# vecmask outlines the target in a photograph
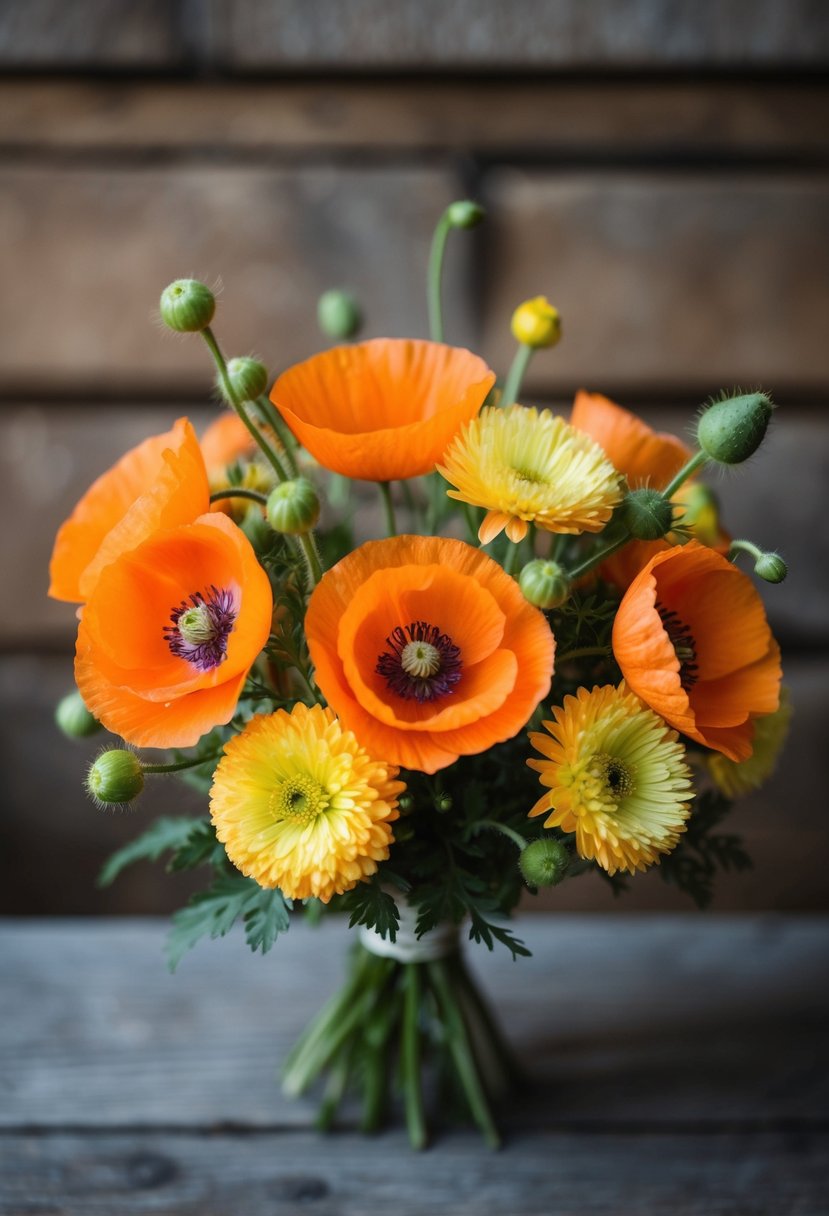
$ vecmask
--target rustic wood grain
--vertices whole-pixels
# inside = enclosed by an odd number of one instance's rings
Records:
[[[521,1132],[500,1154],[487,1153],[471,1134],[454,1133],[422,1157],[411,1153],[399,1132],[367,1140],[344,1134],[324,1140],[304,1132],[243,1137],[218,1133],[204,1136],[145,1133],[97,1138],[13,1136],[0,1144],[0,1212],[5,1216],[221,1216],[388,1216],[432,1216],[436,1213],[469,1216],[498,1212],[516,1216],[790,1216],[822,1216],[829,1155],[826,1136],[819,1133],[737,1132],[685,1135],[629,1132],[586,1136],[538,1130]]]
[[[0,7],[0,64],[4,67],[42,69],[75,67],[142,68],[182,66],[183,48],[177,24],[177,11],[182,5],[165,0],[74,0],[69,4],[56,0],[5,0]]]
[[[106,857],[160,814],[204,814],[205,801],[174,779],[152,781],[132,811],[115,813],[95,810],[82,787],[82,777],[107,735],[84,741],[68,741],[53,726],[53,706],[72,685],[72,649],[68,642],[63,655],[6,654],[0,658],[0,771],[4,773],[2,829],[4,847],[0,848],[0,914],[164,913],[182,905],[192,890],[204,885],[205,875],[167,875],[160,865],[140,864],[125,872],[112,889],[96,890],[95,878]],[[829,715],[829,660],[820,656],[784,656],[785,677],[795,708],[790,739],[770,783],[734,807],[727,827],[742,836],[754,861],[753,871],[717,876],[714,909],[827,909],[829,858],[823,791],[829,787],[829,755],[825,746],[825,724]],[[631,912],[662,909],[691,913],[693,906],[685,895],[666,885],[657,870],[634,878],[627,893],[617,900],[599,876],[586,875],[535,898],[527,897],[527,907],[569,911]]]
[[[514,349],[508,321],[517,301],[543,292],[562,312],[564,336],[559,346],[535,359],[527,380],[529,390],[554,392],[556,384],[613,382],[635,389],[683,384],[716,389],[736,383],[797,384],[801,389],[824,390],[829,366],[822,318],[829,307],[829,183],[822,178],[705,176],[697,173],[604,173],[574,174],[504,170],[488,175],[484,199],[492,213],[483,270],[485,315],[482,349],[500,366]]]
[[[536,0],[520,5],[503,4],[500,0],[405,0],[391,5],[383,0],[283,0],[277,6],[266,0],[224,0],[219,9],[224,22],[220,35],[227,43],[227,57],[236,70],[272,68],[315,69],[405,68],[413,71],[474,68],[637,68],[727,66],[736,69],[790,63],[825,64],[829,46],[826,8],[816,0],[790,0],[784,7],[774,0],[731,0],[727,7],[712,0],[677,5],[658,0],[629,0],[622,9],[614,0],[593,0],[588,7],[577,0]]]
[[[520,1057],[530,1066],[536,1086],[507,1113],[511,1127],[616,1131],[700,1127],[807,1125],[829,1114],[829,1048],[824,1031],[829,1007],[829,931],[825,917],[612,917],[524,916],[517,927],[534,956],[513,964],[507,952],[470,948],[468,954]],[[343,922],[328,922],[315,931],[296,923],[265,960],[251,954],[238,936],[204,944],[187,956],[174,978],[167,974],[161,952],[165,926],[141,921],[41,922],[0,924],[0,964],[5,981],[0,994],[0,1125],[8,1129],[220,1128],[271,1129],[310,1126],[314,1098],[286,1101],[275,1082],[275,1072],[288,1047],[341,977],[349,935]]]
[[[331,79],[320,84],[299,80],[182,84],[159,81],[31,80],[21,77],[0,81],[0,142],[8,153],[79,154],[179,151],[191,158],[221,151],[239,156],[340,154],[345,150],[410,156],[442,150],[513,160],[531,155],[620,158],[642,156],[678,159],[701,156],[788,160],[825,156],[829,142],[829,90],[817,84],[710,80],[695,84],[679,79],[648,82],[582,81],[573,78],[493,81]]]
[[[40,386],[95,393],[134,388],[141,392],[209,391],[212,379],[210,359],[198,338],[181,339],[154,326],[160,292],[173,278],[195,276],[223,287],[214,329],[228,356],[256,351],[274,370],[313,353],[321,344],[315,318],[319,293],[333,286],[350,287],[363,302],[370,332],[392,336],[423,333],[426,326],[425,269],[434,221],[460,189],[453,173],[439,168],[359,169],[332,166],[281,169],[213,166],[60,168],[25,165],[0,170],[0,229],[7,234],[0,251],[0,273],[15,289],[0,296],[4,386],[22,385],[30,396]],[[447,306],[454,340],[469,338],[468,312],[461,294],[470,243],[455,241],[447,271]]]

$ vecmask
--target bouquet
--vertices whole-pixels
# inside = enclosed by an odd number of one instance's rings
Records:
[[[651,865],[702,904],[710,898],[715,871],[749,865],[738,838],[718,830],[732,800],[764,781],[787,729],[779,651],[745,560],[760,579],[779,583],[787,572],[781,557],[723,531],[714,494],[698,476],[706,466],[730,467],[749,459],[762,441],[773,411],[767,394],[736,390],[709,401],[697,418],[690,447],[595,393],[579,392],[569,419],[518,402],[529,360],[561,338],[560,314],[543,296],[525,301],[511,317],[517,355],[502,381],[477,354],[444,343],[440,271],[448,236],[482,221],[482,208],[464,200],[451,204],[436,226],[428,275],[430,339],[355,339],[361,323],[359,304],[346,292],[327,292],[318,303],[321,329],[339,343],[271,378],[252,357],[225,359],[213,330],[215,295],[198,280],[177,280],[161,294],[161,320],[175,332],[200,335],[215,363],[223,409],[199,441],[187,418],[132,450],[92,485],[58,533],[51,562],[51,596],[79,604],[74,691],[58,707],[58,721],[70,735],[105,728],[122,741],[103,750],[88,769],[87,790],[104,807],[133,803],[148,780],[172,773],[204,792],[209,814],[158,820],[111,858],[101,877],[105,884],[136,859],[168,857],[171,870],[203,868],[208,882],[174,918],[167,951],[171,968],[202,937],[223,935],[238,921],[252,950],[268,951],[294,918],[343,912],[358,929],[345,985],[307,1030],[284,1065],[284,1088],[296,1095],[324,1078],[319,1125],[329,1127],[349,1089],[361,1097],[363,1129],[377,1128],[400,1097],[413,1147],[428,1142],[430,1101],[472,1117],[489,1143],[497,1145],[496,1102],[517,1076],[509,1048],[464,963],[461,938],[526,956],[509,918],[521,898],[592,872],[619,890]],[[378,524],[357,535],[357,503],[376,493]]]

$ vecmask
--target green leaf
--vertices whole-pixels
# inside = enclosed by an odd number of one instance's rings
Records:
[[[182,957],[206,935],[212,939],[226,935],[239,918],[245,921],[247,941],[251,948],[265,951],[271,947],[278,933],[287,929],[287,906],[281,893],[263,889],[254,881],[238,873],[218,875],[208,889],[193,896],[187,906],[174,914],[166,948],[168,964],[171,971],[175,970]]]
[[[185,846],[194,828],[198,829],[206,821],[195,818],[158,818],[144,833],[116,852],[107,860],[98,877],[98,885],[102,887],[109,886],[126,867],[140,860],[156,861],[167,851],[178,851]]]
[[[380,936],[394,942],[399,928],[399,913],[393,897],[382,889],[377,881],[368,881],[359,884],[344,896],[342,906],[350,913],[349,928],[360,925],[375,929]]]
[[[226,854],[223,846],[217,841],[215,829],[208,819],[195,821],[191,831],[184,843],[172,856],[168,865],[170,871],[175,872],[193,869],[205,863],[217,864],[225,858]]]

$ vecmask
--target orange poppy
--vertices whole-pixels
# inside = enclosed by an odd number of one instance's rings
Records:
[[[751,757],[755,718],[774,712],[778,708],[781,673],[779,648],[769,629],[763,604],[751,580],[724,557],[695,541],[656,554],[634,580],[621,601],[613,627],[613,652],[630,689],[678,731],[737,762]]]
[[[656,489],[663,488],[691,457],[691,450],[677,437],[667,433],[656,432],[635,415],[602,396],[580,390],[576,395],[570,420],[573,427],[588,434],[600,445],[615,468],[626,477],[630,488],[646,485]]]
[[[209,489],[205,465],[195,433],[188,419],[181,418],[169,432],[148,439],[124,455],[118,463],[94,482],[57,534],[50,564],[50,597],[71,602],[83,602],[91,595],[104,567],[158,530],[189,522],[209,509]]]
[[[159,532],[105,567],[81,616],[76,652],[75,673],[77,686],[90,711],[105,727],[135,745],[145,747],[190,747],[213,726],[230,721],[249,669],[267,641],[271,627],[272,597],[270,583],[244,533],[224,515],[208,513],[185,525]]]
[[[483,360],[467,350],[427,341],[403,339],[377,339],[325,351],[287,370],[275,382],[270,396],[295,436],[324,468],[352,478],[386,482],[430,473],[461,426],[477,414],[496,378]]]
[[[428,774],[453,763],[459,755],[476,754],[518,733],[549,689],[553,667],[554,641],[545,617],[525,600],[514,580],[491,558],[461,541],[438,537],[403,536],[363,544],[326,573],[310,598],[304,627],[319,686],[344,725],[373,757]]]

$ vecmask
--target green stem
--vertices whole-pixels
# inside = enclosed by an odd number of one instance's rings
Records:
[[[403,967],[404,1001],[401,1053],[403,1088],[406,1119],[410,1143],[413,1149],[420,1150],[426,1146],[428,1136],[425,1117],[420,1070],[420,1031],[419,1024],[421,984],[421,964],[411,963]]]
[[[519,395],[525,374],[534,353],[534,348],[520,342],[506,379],[500,402],[501,407],[507,407],[515,402]]]
[[[226,400],[232,406],[276,473],[278,480],[283,482],[289,479],[278,458],[260,430],[250,418],[244,406],[237,397],[232,387],[225,360],[211,329],[207,327],[201,333],[212,355],[217,368]]]
[[[324,1132],[329,1131],[345,1094],[350,1073],[353,1051],[351,1047],[347,1047],[332,1064],[323,1099],[315,1123],[318,1130]]]
[[[466,1027],[457,1002],[445,961],[435,961],[426,964],[432,987],[438,1002],[446,1032],[448,1045],[471,1112],[487,1143],[492,1148],[500,1147],[501,1139],[493,1119],[471,1047]]]
[[[506,574],[513,575],[517,566],[520,548],[520,544],[509,541],[509,545],[503,567]]]
[[[587,647],[576,648],[556,656],[556,665],[579,658],[597,656],[608,657],[611,653],[610,648],[603,646],[585,646]]]
[[[389,481],[382,481],[377,483],[379,487],[383,501],[385,517],[387,536],[392,537],[397,535],[397,529],[394,505],[392,499],[390,485]]]
[[[494,1055],[500,1068],[503,1088],[507,1089],[510,1085],[522,1080],[524,1075],[521,1067],[504,1037],[486,1001],[469,973],[462,955],[459,952],[454,964],[460,989],[467,1002],[473,1009],[482,1026],[487,1041],[487,1045]]]
[[[573,582],[595,567],[624,545],[631,539],[629,533],[625,532],[620,538],[594,553],[580,564],[568,572],[569,577]]]
[[[475,827],[479,829],[487,828],[497,832],[509,839],[521,850],[527,847],[527,840],[516,831],[506,825],[490,819],[484,819],[475,821]]]
[[[286,462],[292,475],[297,477],[299,469],[294,454],[294,450],[297,446],[294,437],[279,412],[267,398],[262,395],[256,399],[256,404],[264,421],[273,429],[283,447]]]
[[[332,1035],[336,1034],[350,1014],[353,1022],[354,1009],[361,1014],[362,1008],[359,997],[366,990],[364,981],[368,957],[364,951],[360,951],[344,986],[328,1003],[299,1039],[285,1061],[283,1072],[283,1090],[287,1096],[296,1096],[303,1092],[320,1073],[331,1055],[329,1048]]]
[[[707,462],[708,458],[705,452],[699,449],[678,472],[672,480],[661,492],[663,497],[666,501],[670,500],[682,484],[699,468]]]
[[[312,588],[321,580],[323,572],[316,544],[312,533],[306,533],[298,536]]]
[[[211,755],[190,759],[168,764],[147,764],[141,763],[141,772],[146,775],[173,773],[200,766],[218,761],[223,752],[219,751]]]
[[[470,536],[471,543],[476,545],[479,544],[478,525],[472,507],[469,503],[463,502],[462,504],[464,517]]]
[[[744,552],[750,555],[756,561],[764,556],[764,551],[750,541],[744,540],[732,540],[727,556],[727,560],[734,563],[739,553]]]
[[[444,338],[442,311],[442,271],[446,244],[451,225],[448,216],[448,212],[444,212],[437,223],[433,237],[428,265],[427,296],[430,338],[436,342],[443,342]]]
[[[259,503],[265,507],[268,500],[266,496],[256,491],[239,487],[214,491],[210,496],[211,503],[230,498],[237,498],[248,499]]]

